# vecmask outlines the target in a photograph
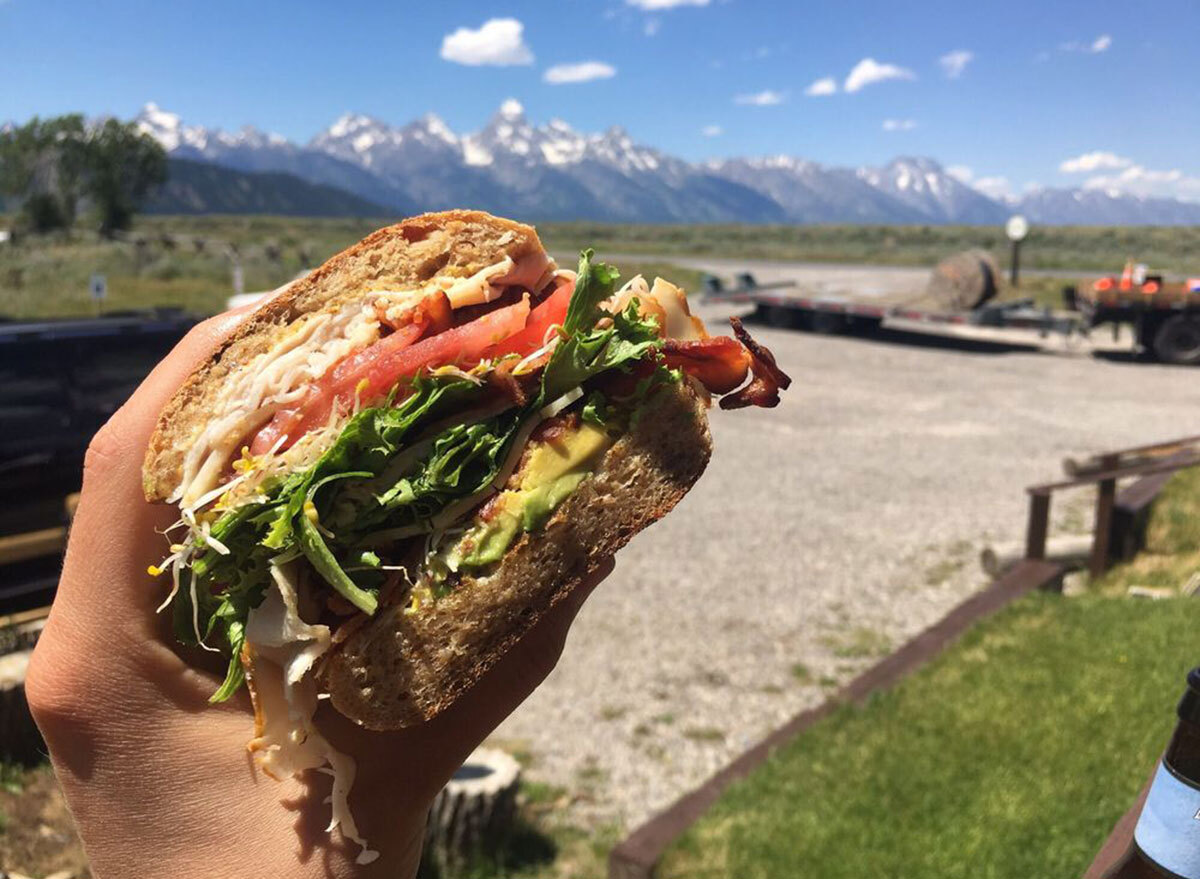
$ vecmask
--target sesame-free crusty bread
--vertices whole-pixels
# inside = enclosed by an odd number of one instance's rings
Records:
[[[329,260],[304,278],[297,280],[259,307],[187,380],[164,409],[149,444],[143,467],[143,486],[147,501],[166,501],[181,480],[183,459],[213,411],[223,384],[238,368],[243,368],[258,355],[270,349],[285,328],[306,313],[333,310],[373,289],[414,289],[436,275],[468,276],[509,256],[515,261],[543,249],[534,228],[474,210],[424,214],[379,230]]]
[[[353,633],[330,656],[322,673],[334,706],[346,716],[373,730],[399,729],[435,717],[481,678],[541,617],[638,532],[666,514],[679,502],[705,469],[712,450],[706,411],[707,401],[686,382],[660,390],[645,405],[631,430],[609,449],[596,471],[582,482],[554,514],[543,530],[524,535],[513,545],[489,576],[463,579],[446,597],[414,614],[402,611],[403,594]]]

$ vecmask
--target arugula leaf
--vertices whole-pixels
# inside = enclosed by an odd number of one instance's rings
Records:
[[[583,422],[592,424],[602,428],[606,426],[613,414],[604,394],[594,389],[586,399],[581,411],[581,418]]]
[[[231,654],[226,676],[219,689],[212,694],[209,699],[210,704],[220,703],[228,700],[239,690],[245,680],[245,672],[240,656],[245,637],[245,624],[240,621],[233,621],[228,625]]]
[[[632,300],[624,311],[611,316],[612,326],[577,334],[560,342],[543,372],[542,389],[539,402],[553,400],[592,377],[610,369],[631,365],[653,351],[661,349],[663,341],[658,337],[657,323],[652,319],[642,318],[637,312],[637,300]]]
[[[613,266],[603,263],[591,264],[594,253],[592,249],[587,249],[581,252],[578,267],[575,288],[571,296],[562,329],[569,337],[592,329],[601,315],[600,303],[613,295],[620,274]]]
[[[297,544],[313,567],[330,585],[353,605],[369,615],[373,615],[378,606],[378,600],[375,594],[359,587],[342,568],[313,522],[306,516],[300,516],[297,520],[297,529],[295,533]]]

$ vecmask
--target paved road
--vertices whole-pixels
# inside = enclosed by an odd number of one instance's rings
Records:
[[[879,651],[927,626],[982,582],[975,559],[986,539],[1017,539],[1025,521],[1024,485],[1058,476],[1062,457],[1200,432],[1200,370],[1132,362],[958,343],[956,348],[893,332],[871,341],[754,327],[796,381],[780,409],[712,413],[716,453],[706,475],[674,513],[638,537],[619,557],[616,572],[585,606],[552,678],[498,731],[497,739],[529,748],[534,758],[531,776],[565,786],[579,796],[567,815],[571,821],[639,823],[797,711],[822,699],[821,678],[846,679]],[[713,327],[728,313],[726,306],[704,306],[703,314]]]

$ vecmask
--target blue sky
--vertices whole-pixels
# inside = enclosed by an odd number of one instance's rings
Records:
[[[346,3],[269,0],[88,0],[0,0],[0,120],[75,111],[133,116],[147,100],[180,114],[188,123],[233,128],[248,122],[303,142],[349,109],[399,124],[432,109],[460,133],[478,128],[506,97],[518,98],[535,124],[559,116],[582,131],[623,124],[637,140],[689,158],[786,153],[842,165],[880,163],[898,154],[930,155],[995,189],[1009,186],[1110,184],[1131,190],[1200,198],[1200,44],[1200,4],[1192,0],[1140,3],[1027,0],[907,3],[884,0],[807,3],[754,0],[468,0]],[[583,82],[548,83],[550,68],[597,61],[574,75],[613,74]],[[810,97],[805,90],[826,77],[837,87],[834,94]],[[1073,173],[1061,171],[1062,163],[1083,156]],[[938,61],[955,51],[962,64]]]

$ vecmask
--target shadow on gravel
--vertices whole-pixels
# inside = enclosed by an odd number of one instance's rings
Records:
[[[1153,356],[1146,352],[1124,351],[1094,351],[1094,357],[1113,363],[1136,364],[1152,364],[1159,367],[1170,369],[1193,370],[1197,368],[1195,364],[1174,364],[1157,361]]]
[[[782,328],[771,324],[752,313],[742,317],[744,324],[768,328],[789,330],[798,335],[825,335],[836,336],[850,341],[990,355],[1037,352],[1041,350],[1037,345],[1029,344],[945,336],[878,326],[831,333],[816,333],[798,328]]]

